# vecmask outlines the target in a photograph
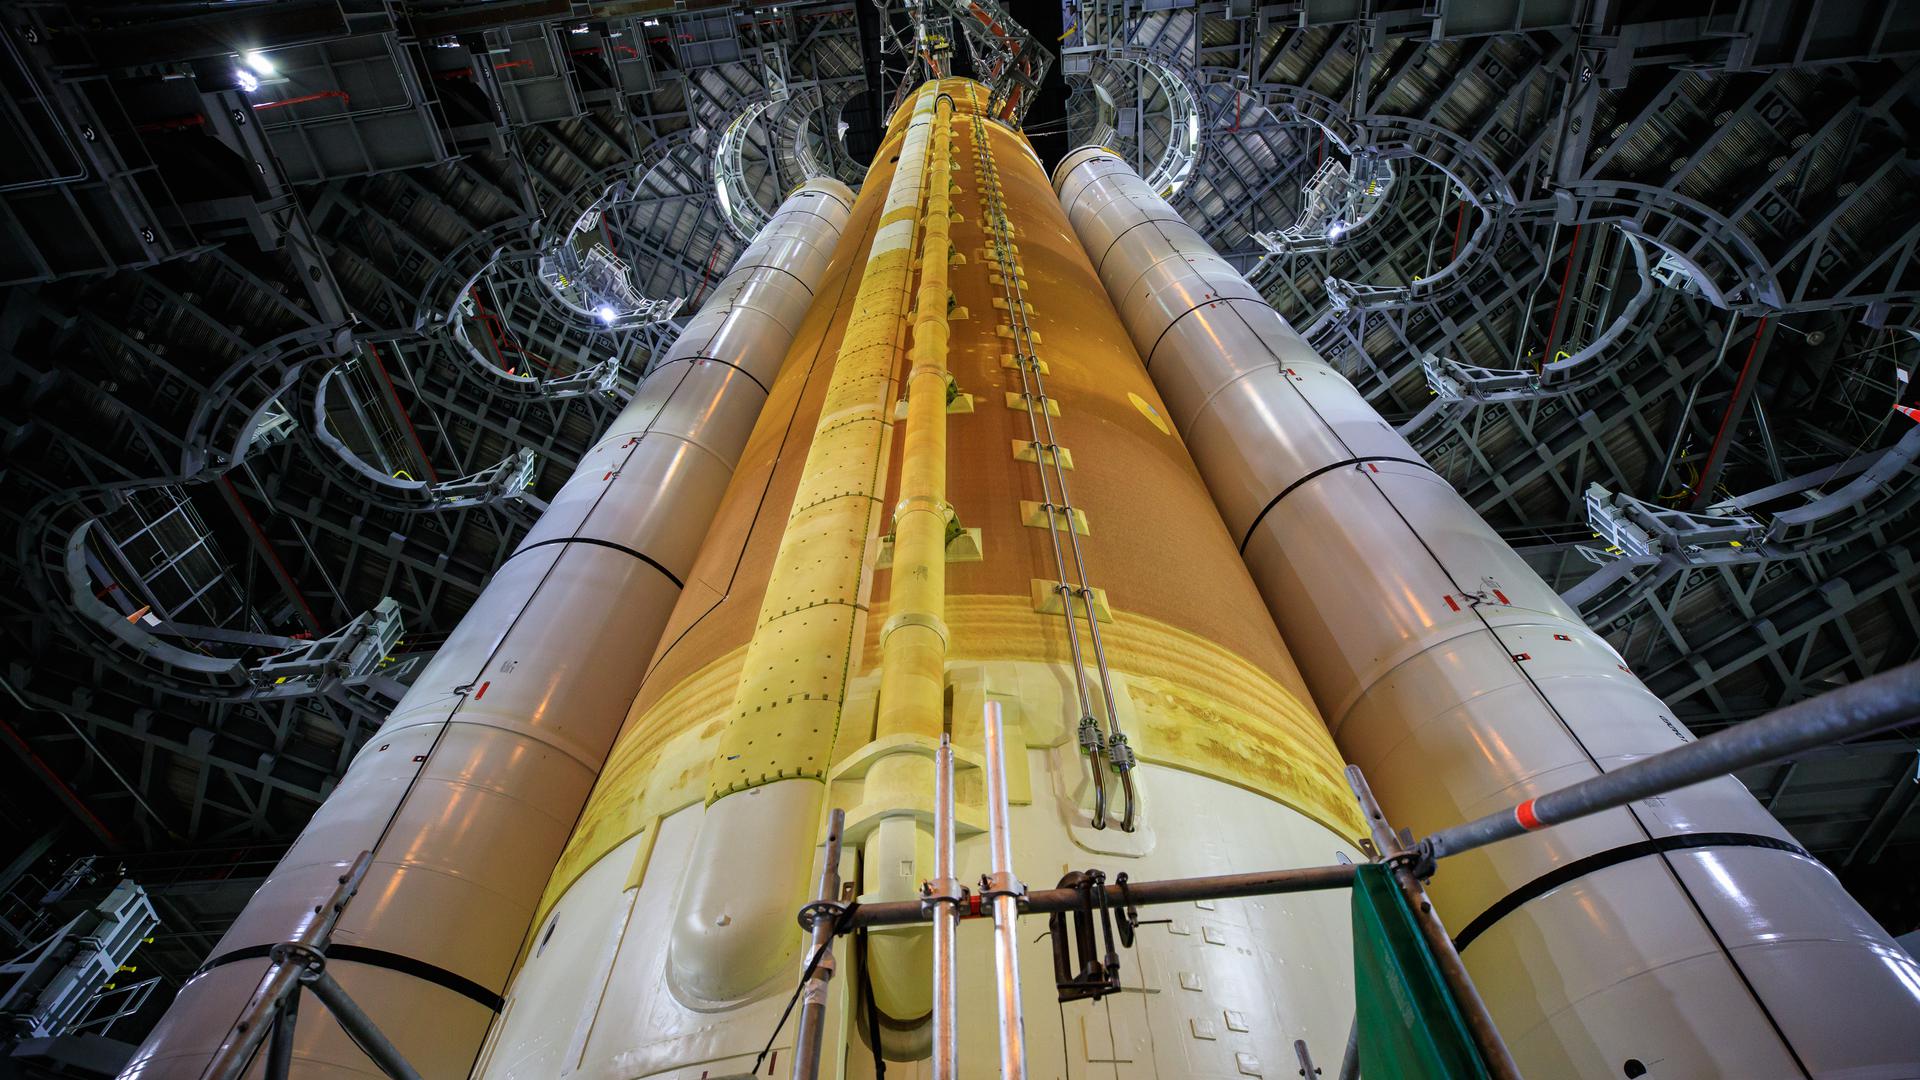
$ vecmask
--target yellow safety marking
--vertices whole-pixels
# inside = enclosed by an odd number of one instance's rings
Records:
[[[1128,397],[1132,404],[1160,431],[1164,434],[1172,434],[1171,426],[1157,408],[1136,393],[1129,392]]]

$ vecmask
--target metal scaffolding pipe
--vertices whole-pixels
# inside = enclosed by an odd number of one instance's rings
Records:
[[[356,894],[372,865],[372,853],[363,850],[338,878],[328,898],[310,908],[313,917],[288,943],[299,955],[289,956],[284,948],[276,949],[273,961],[201,1074],[204,1080],[238,1080],[270,1032],[274,1034],[273,1058],[291,1055],[290,1027],[296,1011],[292,1007],[281,1013],[283,1003],[290,1005],[297,997],[302,968],[301,957],[323,952],[348,901]]]
[[[1350,888],[1356,872],[1349,863],[1324,866],[1162,880],[1129,881],[1124,888],[1125,902],[1139,907],[1202,900],[1233,899]],[[847,918],[845,929],[902,925],[925,921],[928,917],[921,902],[895,902],[859,905]],[[1017,905],[1023,914],[1044,914],[1082,910],[1087,900],[1084,891],[1073,888],[1052,888],[1025,892]],[[983,902],[962,912],[962,919],[990,915],[992,909]],[[1110,885],[1109,894],[1118,900],[1123,891]]]
[[[420,1074],[415,1070],[375,1023],[325,970],[307,974],[302,980],[332,1014],[349,1036],[384,1073],[393,1080],[421,1080]]]
[[[926,908],[933,921],[932,948],[933,957],[932,1080],[954,1080],[957,1076],[957,1020],[958,994],[955,943],[958,917],[958,882],[954,873],[954,812],[952,737],[943,733],[935,760],[934,880],[929,884]]]
[[[837,931],[834,916],[823,912],[814,917],[808,954],[809,972],[802,991],[791,1080],[813,1080],[818,1075],[828,995],[835,966],[831,947]],[[846,812],[837,808],[830,811],[822,868],[815,900],[825,905],[837,901],[840,889],[840,861]]]
[[[274,1017],[280,1003],[298,989],[299,971],[295,965],[279,964],[270,969],[247,1004],[225,1040],[221,1043],[202,1074],[203,1080],[238,1080],[246,1070],[261,1045],[276,1028]]]
[[[269,1041],[266,1074],[268,1080],[284,1080],[289,1076],[292,1065],[294,1044],[293,1038],[298,1017],[299,993],[290,993],[282,1001],[274,1018],[271,1037]]]
[[[989,700],[984,707],[984,729],[991,871],[981,895],[991,898],[995,928],[994,939],[1001,1076],[1006,1080],[1024,1080],[1026,1073],[1023,1021],[1018,968],[1018,898],[1023,889],[1014,873],[1006,773],[1004,734],[1000,703]]]
[[[1521,1075],[1488,1008],[1471,978],[1444,924],[1434,910],[1398,833],[1390,826],[1361,769],[1350,765],[1346,772],[1349,783],[1363,811],[1379,858],[1386,862],[1437,967],[1448,988],[1483,1061],[1494,1080],[1521,1080]]]
[[[1897,727],[1920,718],[1920,661],[1914,661],[1856,683],[1768,713],[1761,717],[1617,769],[1459,825],[1437,831],[1425,840],[1435,858],[1453,855],[1505,839],[1566,822],[1819,747]]]

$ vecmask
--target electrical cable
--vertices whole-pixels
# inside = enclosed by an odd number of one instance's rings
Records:
[[[756,1056],[753,1066],[748,1072],[755,1075],[771,1050],[774,1043],[826,952],[831,949],[833,940],[843,933],[847,922],[860,906],[858,901],[851,901],[843,907],[835,919],[833,933],[813,953],[766,1043]]]
[[[871,972],[868,962],[868,929],[863,927],[856,931],[855,940],[857,966],[859,970],[861,996],[863,1000],[868,1039],[874,1067],[876,1080],[884,1080],[886,1069],[881,1043],[881,1031],[880,1014],[873,992]]]

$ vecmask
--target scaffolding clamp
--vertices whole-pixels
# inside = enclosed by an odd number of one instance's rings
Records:
[[[943,904],[950,905],[956,913],[965,913],[969,898],[969,890],[956,877],[943,877],[929,880],[923,883],[921,891],[921,910],[927,917],[934,918],[936,909]]]
[[[983,874],[980,879],[978,894],[983,906],[990,904],[994,899],[1004,896],[1023,902],[1027,895],[1027,888],[1018,879],[1010,869]]]
[[[1118,935],[1122,946],[1130,948],[1134,947],[1136,930],[1141,923],[1138,907],[1133,903],[1129,887],[1129,876],[1124,870],[1116,875],[1114,886],[1119,893],[1118,924]]]
[[[815,900],[804,905],[798,912],[797,918],[801,928],[809,932],[814,930],[817,920],[823,915],[827,916],[835,934],[839,932],[853,906],[845,902],[830,900]]]
[[[1393,871],[1403,867],[1410,871],[1416,878],[1423,882],[1432,879],[1437,868],[1437,858],[1431,838],[1423,838],[1415,842],[1408,833],[1404,833],[1398,838],[1401,850],[1384,854],[1379,861]]]

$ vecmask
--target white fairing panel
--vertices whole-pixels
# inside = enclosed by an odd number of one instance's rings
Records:
[[[549,874],[629,706],[759,410],[846,222],[852,194],[835,180],[812,181],[789,198],[592,449],[353,765],[122,1075],[130,1077],[198,1077],[264,969],[266,947],[290,937],[360,850],[374,851],[374,866],[335,932],[331,970],[425,1077],[463,1077],[471,1067]],[[374,1075],[373,1067],[316,1004],[302,1010],[297,1048],[302,1076]]]
[[[1689,737],[1657,698],[1360,396],[1242,281],[1226,280],[1204,242],[1115,155],[1092,147],[1067,156],[1054,178],[1071,221],[1123,316],[1344,754],[1364,769],[1395,823],[1422,833],[1479,815],[1674,746]],[[1920,969],[1734,779],[1726,778],[1446,861],[1431,890],[1524,1073],[1544,1077],[1619,1077],[1633,1059],[1659,1077],[1920,1077]]]
[[[1348,893],[1329,891],[1158,908],[1122,955],[1122,993],[1097,1001],[1058,1003],[1049,941],[1038,925],[1019,942],[1028,1059],[1034,1075],[1073,1080],[1167,1076],[1217,1077],[1294,1075],[1293,1040],[1305,1039],[1317,1059],[1338,1061],[1351,1019],[1352,981]],[[749,998],[720,1006],[686,1000],[675,989],[685,980],[672,970],[672,917],[682,892],[699,886],[697,836],[721,802],[670,813],[602,858],[570,885],[538,929],[474,1075],[481,1080],[621,1080],[742,1076],[774,1036],[758,1076],[788,1075],[795,1020],[775,1028],[799,975],[803,938],[788,909],[779,929],[795,942],[795,961]],[[1148,804],[1182,808],[1155,818],[1150,852],[1128,861],[1129,874],[1141,880],[1244,871],[1261,866],[1320,865],[1358,853],[1329,829],[1270,799],[1196,774],[1142,764],[1135,775]],[[1022,771],[1033,780],[1012,807],[1016,873],[1031,889],[1052,885],[1063,871],[1104,861],[1074,841],[1081,767],[1073,751],[1030,747]],[[963,921],[958,932],[960,1076],[970,1079],[998,1076],[990,920]],[[864,1080],[875,1075],[862,1024],[842,1017],[858,970],[848,938],[837,945],[821,1076]],[[800,860],[817,875],[818,845],[783,838],[736,852],[727,862],[738,905],[758,904],[753,886],[769,859]],[[957,876],[971,883],[989,868],[986,837],[975,832],[956,844]],[[890,1061],[887,1075],[925,1075],[928,1063]],[[849,848],[842,871],[854,874],[858,852]],[[808,820],[798,832],[817,838],[817,821]]]

